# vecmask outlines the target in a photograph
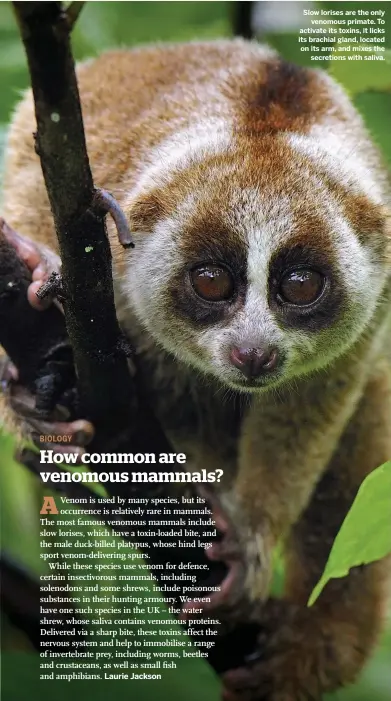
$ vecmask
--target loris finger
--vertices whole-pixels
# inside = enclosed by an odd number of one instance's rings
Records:
[[[36,397],[28,389],[23,386],[15,384],[12,384],[7,388],[10,405],[17,415],[23,418],[29,419],[30,417],[34,419],[40,419],[36,406]],[[66,408],[59,405],[57,405],[54,409],[51,415],[51,422],[62,421],[66,421],[69,416],[69,413]]]
[[[20,259],[25,263],[31,272],[32,272],[40,265],[41,255],[36,245],[29,239],[19,234],[13,229],[2,219],[0,222],[2,232],[8,241],[16,250]]]
[[[7,357],[3,356],[0,359],[0,389],[5,392],[7,391],[9,386],[10,382],[16,382],[18,378],[18,370],[10,360]]]
[[[46,309],[53,301],[62,312],[63,310],[60,300],[60,292],[62,292],[62,284],[61,277],[58,271],[60,270],[60,264],[58,264],[50,258],[43,255],[41,262],[37,268],[33,271],[33,281],[29,286],[27,295],[30,303],[33,307],[39,311]]]
[[[33,307],[39,311],[42,311],[48,308],[53,301],[53,298],[49,297],[45,297],[44,299],[38,299],[37,294],[38,290],[41,288],[44,281],[43,279],[32,282],[29,287],[27,294],[28,300],[32,307]]]
[[[94,435],[94,426],[88,421],[80,419],[72,422],[50,422],[32,418],[28,418],[28,424],[32,431],[32,436],[35,443],[40,447],[46,442],[53,450],[53,447],[60,452],[72,452],[69,446],[77,446],[84,447],[90,443]]]
[[[44,298],[38,298],[36,294],[42,284],[47,281],[52,272],[59,272],[61,265],[61,261],[57,255],[45,247],[39,247],[27,237],[23,236],[14,230],[3,220],[1,223],[3,233],[9,242],[16,250],[20,258],[26,265],[31,272],[32,282],[28,289],[28,299],[31,305],[36,309],[40,311],[46,309],[53,302],[53,298],[49,294]]]

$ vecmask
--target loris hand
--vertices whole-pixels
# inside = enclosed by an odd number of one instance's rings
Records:
[[[36,296],[40,287],[48,280],[52,273],[60,274],[61,264],[61,260],[57,255],[45,246],[38,246],[32,241],[26,237],[21,235],[12,229],[4,220],[0,220],[1,229],[7,240],[16,250],[20,259],[26,264],[31,273],[32,281],[28,289],[28,299],[32,307],[38,310],[45,310],[51,303],[54,298],[49,295],[42,299]]]
[[[221,565],[221,578],[217,590],[202,599],[191,600],[183,605],[180,617],[181,620],[187,620],[189,613],[197,609],[204,615],[209,615],[220,619],[220,632],[231,629],[246,614],[249,604],[244,594],[244,589],[247,577],[246,546],[237,523],[230,513],[218,492],[204,485],[198,485],[197,490],[200,497],[204,498],[207,505],[210,509],[219,537],[208,544],[205,550],[205,555],[212,563]],[[194,618],[194,612],[189,615]]]

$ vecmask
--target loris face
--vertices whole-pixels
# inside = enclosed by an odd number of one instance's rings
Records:
[[[327,365],[354,343],[372,316],[385,280],[383,217],[378,201],[369,198],[363,185],[348,173],[342,172],[334,161],[317,150],[316,145],[292,133],[243,138],[219,153],[189,164],[156,188],[132,201],[130,215],[137,247],[129,256],[124,288],[139,318],[158,342],[181,361],[239,391],[252,392],[272,388]]]

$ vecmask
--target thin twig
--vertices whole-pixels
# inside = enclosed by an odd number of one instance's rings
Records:
[[[110,214],[116,226],[119,240],[121,244],[124,248],[134,248],[134,244],[126,217],[119,204],[112,195],[105,190],[101,189],[97,189],[95,194],[94,205],[95,206],[102,209],[106,213]]]
[[[69,31],[72,31],[85,4],[85,1],[75,1],[70,3],[66,10],[67,21],[68,23]]]
[[[242,0],[232,3],[232,16],[233,34],[236,36],[240,36],[246,39],[252,39],[254,36],[254,32],[252,26],[252,17],[255,3],[251,1],[240,1]]]

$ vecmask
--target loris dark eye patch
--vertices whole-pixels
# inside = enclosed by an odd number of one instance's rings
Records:
[[[169,287],[169,292],[172,302],[179,313],[184,316],[188,323],[193,323],[196,327],[218,323],[233,316],[239,307],[244,301],[246,289],[246,282],[244,269],[245,261],[229,255],[229,250],[225,249],[223,258],[209,259],[210,251],[200,252],[206,257],[195,262],[190,262],[171,279]]]
[[[171,298],[177,310],[182,313],[188,322],[193,323],[197,326],[208,325],[220,322],[234,314],[237,306],[243,302],[245,291],[245,282],[239,273],[223,263],[206,260],[186,267],[172,279],[170,287]]]
[[[269,269],[269,305],[284,325],[310,331],[317,331],[328,327],[335,321],[339,314],[344,300],[344,290],[338,269],[330,258],[329,253],[300,246],[279,250],[272,260]]]

